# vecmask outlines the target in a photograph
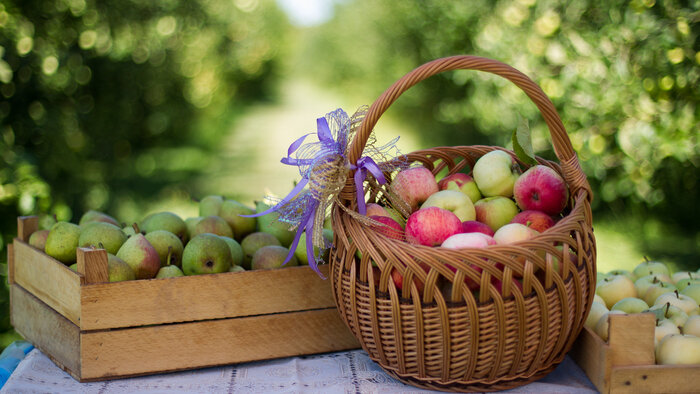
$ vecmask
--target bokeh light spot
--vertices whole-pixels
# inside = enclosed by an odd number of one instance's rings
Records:
[[[26,36],[18,40],[16,47],[17,47],[17,51],[20,56],[24,56],[30,52],[33,48],[33,38],[31,37],[26,37]]]
[[[42,70],[44,74],[48,75],[52,75],[57,71],[59,64],[58,59],[54,56],[48,56],[43,60],[42,65]]]
[[[79,45],[82,49],[86,50],[92,48],[95,44],[97,40],[97,32],[93,30],[86,30],[80,34],[79,39]]]
[[[675,48],[668,51],[667,52],[667,57],[672,64],[677,64],[681,62],[682,62],[684,56],[682,48]]]
[[[535,21],[535,29],[537,33],[543,36],[549,36],[553,34],[560,26],[561,20],[559,15],[556,11],[552,10],[547,10],[542,16]]]
[[[168,37],[174,33],[177,26],[177,20],[172,16],[166,16],[159,19],[156,26],[156,29],[160,35]]]

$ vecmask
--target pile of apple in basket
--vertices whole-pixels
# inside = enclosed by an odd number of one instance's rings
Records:
[[[544,165],[535,165],[523,172],[511,155],[502,150],[494,150],[477,159],[471,174],[455,173],[438,180],[426,167],[413,167],[400,171],[391,183],[391,191],[410,205],[411,212],[404,224],[403,218],[393,207],[372,203],[367,205],[367,216],[383,224],[375,228],[390,238],[402,240],[414,244],[455,249],[468,248],[481,248],[496,244],[503,245],[530,239],[551,227],[561,218],[568,201],[569,193],[565,180],[553,169]],[[398,289],[403,288],[403,277],[397,270],[392,270],[392,278]],[[467,284],[470,290],[477,291],[480,284],[467,277]],[[494,278],[493,284],[499,292],[502,285],[499,280]],[[418,279],[413,280],[421,292],[424,285]],[[518,279],[513,279],[515,285],[522,290],[522,285]],[[421,264],[428,273],[429,267],[425,264]],[[481,271],[479,267],[473,265],[474,270]]]

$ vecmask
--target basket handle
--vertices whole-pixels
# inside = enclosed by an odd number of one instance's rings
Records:
[[[419,82],[441,72],[463,69],[489,72],[509,80],[525,92],[538,108],[544,119],[549,129],[555,153],[561,164],[562,174],[569,185],[574,196],[582,189],[588,193],[588,200],[592,200],[592,192],[585,175],[582,170],[579,162],[563,124],[552,102],[539,86],[523,73],[508,65],[498,61],[481,57],[465,55],[460,55],[433,60],[418,67],[402,77],[386,90],[371,106],[361,124],[350,147],[348,158],[350,163],[356,164],[360,157],[371,132],[381,116],[400,95]]]

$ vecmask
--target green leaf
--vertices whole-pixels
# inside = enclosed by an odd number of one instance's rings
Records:
[[[666,318],[665,314],[667,309],[664,305],[663,307],[657,307],[648,309],[642,312],[645,313],[651,313],[655,315],[656,321],[662,320]]]
[[[512,139],[513,149],[519,159],[524,163],[530,165],[537,165],[532,145],[531,133],[527,119],[519,115],[519,123],[517,128],[512,135]]]

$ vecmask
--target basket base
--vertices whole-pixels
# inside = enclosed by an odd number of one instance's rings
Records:
[[[420,388],[448,392],[493,392],[516,388],[533,382],[543,378],[550,373],[557,367],[559,363],[555,363],[545,370],[542,370],[531,376],[527,377],[517,378],[510,380],[501,380],[492,384],[476,382],[472,383],[461,383],[457,382],[448,384],[443,384],[433,381],[417,379],[413,377],[404,377],[399,375],[393,371],[386,369],[380,365],[385,372],[392,377],[402,382]]]

